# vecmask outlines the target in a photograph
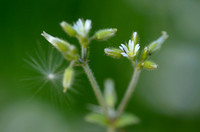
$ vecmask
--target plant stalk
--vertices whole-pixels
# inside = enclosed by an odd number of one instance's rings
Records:
[[[107,130],[107,132],[115,132],[115,129],[113,125],[110,125]]]
[[[95,78],[94,77],[92,72],[88,64],[86,63],[82,65],[84,66],[83,67],[87,76],[88,77],[92,87],[99,103],[102,108],[103,111],[106,117],[109,119],[108,112],[107,113],[107,108],[104,101],[103,96],[97,83]]]
[[[136,85],[138,81],[138,80],[141,70],[138,70],[136,67],[135,70],[132,76],[131,82],[130,83],[122,100],[117,110],[117,113],[116,118],[117,120],[119,116],[120,117],[124,110],[127,104],[130,99],[130,96],[131,98],[133,92],[134,92]]]
[[[83,48],[82,46],[81,51],[82,49],[81,55],[82,53],[82,60],[85,61],[86,57],[87,48]]]

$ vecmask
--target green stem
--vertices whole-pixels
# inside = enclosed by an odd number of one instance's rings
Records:
[[[81,54],[82,52],[82,60],[85,61],[86,57],[87,48],[83,48],[82,46],[81,50],[82,50]]]
[[[117,110],[117,113],[116,120],[119,116],[120,118],[120,116],[123,112],[131,96],[135,89],[136,83],[137,85],[138,80],[141,70],[138,70],[136,67],[135,70],[132,76],[131,82],[130,83],[122,100]]]
[[[113,125],[110,125],[107,130],[107,132],[115,132],[115,129]]]
[[[104,102],[103,96],[98,85],[96,80],[88,64],[86,62],[84,65],[83,63],[83,67],[85,71],[86,75],[87,73],[87,77],[88,77],[92,87],[99,103],[102,108],[102,109],[104,113],[106,117],[107,115],[108,120],[109,118],[106,105],[105,104],[105,100]]]

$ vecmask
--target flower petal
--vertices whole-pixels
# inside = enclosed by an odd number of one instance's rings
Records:
[[[134,42],[130,40],[129,39],[129,43],[128,44],[130,52],[133,52],[134,46]]]
[[[88,34],[88,32],[91,28],[91,20],[88,20],[88,18],[85,22],[85,30]]]
[[[119,48],[123,51],[124,51],[122,46],[119,46]]]
[[[135,47],[135,55],[137,53],[140,48],[140,45],[138,43]]]
[[[123,52],[121,53],[124,57],[128,57],[129,56],[125,53]]]
[[[127,52],[129,51],[127,47],[123,44],[121,44],[122,47],[124,52],[128,53]],[[124,51],[124,50],[125,50],[126,51]]]

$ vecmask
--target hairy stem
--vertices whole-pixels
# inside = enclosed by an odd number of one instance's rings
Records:
[[[96,80],[90,68],[86,62],[84,65],[83,63],[83,67],[85,71],[86,75],[87,73],[87,77],[88,77],[92,87],[99,103],[102,108],[102,109],[104,113],[106,117],[107,115],[108,120],[109,118],[106,105],[105,104],[105,100],[104,102],[103,96],[98,85]]]
[[[82,50],[81,54],[82,52],[82,60],[85,61],[86,57],[87,48],[83,48],[82,46],[81,50]]]
[[[131,82],[130,83],[122,100],[117,110],[117,114],[116,118],[120,117],[120,116],[123,112],[131,96],[135,89],[136,83],[137,85],[138,80],[141,70],[138,70],[136,67],[135,70],[132,76]]]

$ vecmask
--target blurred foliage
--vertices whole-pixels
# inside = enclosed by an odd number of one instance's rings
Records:
[[[200,54],[199,50],[200,46],[200,19],[199,15],[200,9],[200,0],[194,0],[116,0],[59,0],[55,1],[51,0],[9,0],[0,2],[1,18],[0,25],[1,35],[0,62],[0,120],[1,132],[11,132],[15,131],[26,132],[32,129],[39,132],[52,131],[61,131],[69,129],[75,132],[86,132],[90,131],[97,132],[104,132],[102,129],[84,122],[84,116],[88,111],[86,108],[87,104],[96,104],[97,102],[88,81],[81,68],[77,68],[76,83],[73,89],[65,95],[60,93],[48,84],[38,91],[39,87],[36,81],[30,83],[23,80],[27,76],[33,76],[29,65],[22,60],[28,59],[28,55],[34,56],[37,49],[37,45],[44,47],[46,53],[49,45],[40,35],[44,30],[55,36],[60,36],[74,44],[78,44],[76,40],[67,36],[61,29],[59,23],[64,20],[70,23],[74,22],[79,18],[92,19],[93,33],[98,29],[113,27],[118,29],[117,35],[105,42],[92,42],[90,47],[91,51],[90,55],[91,67],[101,87],[103,87],[103,83],[104,79],[109,77],[114,79],[119,102],[130,79],[132,69],[130,64],[126,59],[115,60],[104,55],[103,50],[106,47],[116,47],[130,38],[132,31],[138,31],[140,38],[140,44],[142,48],[153,40],[159,37],[161,31],[165,30],[169,33],[169,38],[158,54],[154,59],[159,66],[158,70],[153,72],[143,71],[136,90],[132,99],[129,103],[127,110],[129,113],[133,113],[139,117],[141,121],[138,125],[128,127],[127,131],[144,132],[166,132],[170,131],[183,132],[198,132],[200,129],[200,101],[199,76],[200,72],[199,68],[200,62],[199,58]],[[33,103],[36,99],[38,103]]]

